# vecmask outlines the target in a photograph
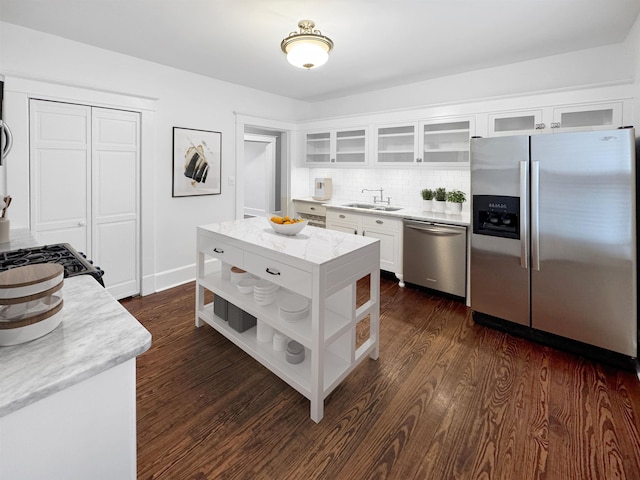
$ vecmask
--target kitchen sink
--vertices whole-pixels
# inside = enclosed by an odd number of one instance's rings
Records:
[[[347,203],[349,204],[344,204],[341,206],[354,208],[369,209],[373,209],[377,207],[375,205],[360,203]]]
[[[380,211],[384,211],[391,212],[401,210],[403,207],[392,206],[388,205],[376,205],[364,203],[349,203],[341,205],[344,207],[364,209]]]
[[[400,210],[404,207],[387,206],[377,206],[373,208],[374,210],[383,211],[391,211],[389,212],[398,211]]]

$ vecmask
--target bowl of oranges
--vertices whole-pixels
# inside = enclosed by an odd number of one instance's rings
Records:
[[[273,216],[269,218],[269,223],[276,233],[292,236],[297,234],[306,226],[307,222],[306,220],[299,218],[291,218],[287,216],[282,217],[278,216]]]

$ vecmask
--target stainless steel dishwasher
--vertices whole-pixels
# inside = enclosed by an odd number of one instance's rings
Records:
[[[461,297],[465,297],[466,291],[466,274],[467,234],[466,227],[441,224],[423,221],[404,220],[403,265],[404,281]]]

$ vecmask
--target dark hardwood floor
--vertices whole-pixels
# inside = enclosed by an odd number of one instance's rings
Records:
[[[325,400],[325,417],[318,425],[310,420],[307,400],[207,325],[197,330],[194,325],[194,283],[149,296],[124,300],[122,304],[154,335],[151,349],[138,358],[137,377],[138,479],[288,479],[297,480],[320,479],[458,479],[553,480],[640,479],[640,384],[636,375],[480,326],[473,323],[470,310],[462,304],[412,288],[399,288],[393,278],[382,275],[380,354],[378,361],[367,359]]]

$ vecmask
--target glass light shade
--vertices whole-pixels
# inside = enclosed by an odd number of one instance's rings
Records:
[[[329,49],[328,45],[322,41],[318,41],[312,38],[299,38],[287,45],[287,60],[293,65],[302,68],[310,69],[318,67],[326,63],[329,57],[328,53]]]

